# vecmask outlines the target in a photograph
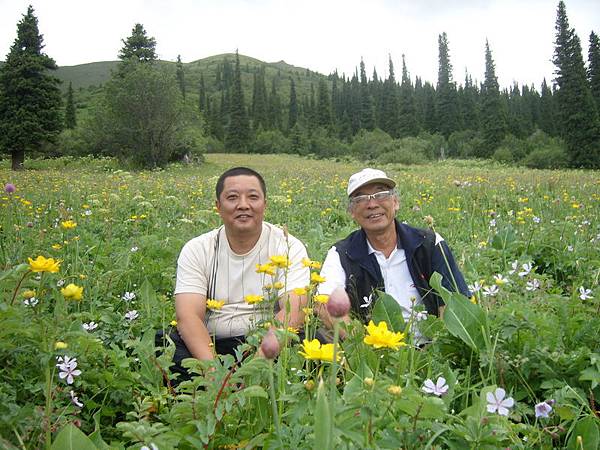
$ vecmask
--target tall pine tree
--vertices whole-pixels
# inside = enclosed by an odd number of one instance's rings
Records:
[[[589,38],[588,65],[588,78],[590,85],[593,98],[594,98],[597,112],[600,114],[600,40],[597,34],[592,31]]]
[[[288,130],[291,130],[296,124],[298,120],[298,107],[296,91],[294,79],[290,77],[290,90],[288,112]]]
[[[135,24],[131,34],[127,39],[122,40],[123,44],[118,56],[123,62],[131,61],[140,62],[153,62],[157,60],[156,50],[156,39],[148,36],[142,24]]]
[[[487,157],[491,156],[504,138],[507,130],[507,116],[505,107],[502,102],[498,83],[495,71],[495,67],[488,41],[486,39],[485,52],[485,80],[482,89],[482,101],[481,116],[483,140],[483,146],[477,153],[478,156]]]
[[[414,97],[414,89],[411,83],[405,61],[405,56],[402,54],[402,79],[400,88],[399,107],[400,111],[399,118],[399,137],[412,136],[416,136],[420,130],[417,121],[417,115]]]
[[[384,83],[381,95],[381,102],[380,125],[383,130],[396,139],[399,135],[399,116],[398,87],[395,79],[394,68],[391,55],[389,57],[389,74]]]
[[[181,55],[178,55],[177,59],[176,68],[176,75],[180,91],[185,102],[186,95],[185,76],[182,60],[181,62]]]
[[[234,70],[232,91],[230,101],[229,122],[225,140],[226,150],[233,152],[248,152],[248,148],[250,141],[250,129],[249,122],[245,106],[244,97],[242,86],[240,64],[238,51],[236,50],[235,70]]]
[[[438,36],[439,58],[438,81],[436,95],[436,114],[437,130],[447,138],[450,134],[459,129],[459,121],[458,98],[455,84],[452,75],[452,66],[450,62],[448,40],[445,32]]]
[[[571,166],[575,167],[600,168],[600,127],[598,121],[598,117],[586,75],[581,46],[579,39],[574,30],[569,25],[564,2],[560,1],[557,12],[555,49],[553,61],[556,67],[556,82],[558,89],[555,98],[561,125],[560,129],[561,135],[566,143]]]
[[[360,127],[372,131],[375,127],[375,115],[373,97],[370,95],[364,62],[361,58],[360,67]]]
[[[63,121],[60,113],[61,95],[59,88],[59,80],[50,73],[57,68],[54,60],[43,52],[43,39],[39,32],[37,18],[34,14],[33,6],[29,6],[27,12],[17,26],[17,37],[6,58],[6,62],[0,69],[0,151],[11,154],[13,170],[23,169],[25,153],[31,151],[39,151],[44,142],[53,142],[63,127]]]

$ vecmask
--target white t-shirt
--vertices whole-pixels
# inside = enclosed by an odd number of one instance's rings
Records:
[[[282,229],[263,221],[262,233],[254,248],[244,255],[234,254],[229,245],[224,226],[192,239],[185,244],[178,259],[177,276],[175,294],[186,293],[194,293],[205,295],[207,299],[226,301],[221,310],[206,310],[205,323],[210,334],[220,338],[244,335],[260,321],[273,318],[274,304],[268,301],[264,286],[278,282],[284,283],[284,287],[278,291],[279,296],[296,288],[306,287],[310,282],[310,270],[302,264],[302,259],[307,257],[306,249],[298,239],[290,235],[286,237]],[[256,272],[256,265],[268,263],[270,257],[275,255],[287,256],[290,262],[287,272],[283,269],[278,269],[276,275],[272,276]],[[265,300],[259,304],[251,305],[244,300],[247,295],[265,295]]]

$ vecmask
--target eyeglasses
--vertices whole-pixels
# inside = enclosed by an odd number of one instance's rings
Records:
[[[382,201],[387,199],[394,195],[395,191],[393,190],[389,190],[385,191],[381,191],[373,194],[359,195],[350,199],[350,205],[359,205],[368,203],[368,201],[372,199],[376,201]]]

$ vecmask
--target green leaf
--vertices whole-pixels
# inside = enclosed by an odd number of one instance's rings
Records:
[[[588,367],[588,368],[582,371],[579,380],[584,381],[590,381],[592,389],[596,388],[600,382],[600,372],[594,368],[590,367]]]
[[[317,400],[315,412],[314,432],[315,436],[315,444],[312,448],[325,449],[329,449],[331,441],[331,434],[330,436],[332,418],[326,393],[326,389],[323,380],[320,380],[317,392]]]
[[[383,321],[387,323],[389,330],[396,332],[404,332],[405,324],[402,313],[402,309],[396,300],[388,294],[378,291],[377,293],[379,296],[372,311],[372,319],[376,326],[379,322]]]
[[[72,424],[69,423],[59,432],[51,447],[51,450],[98,450],[94,444],[85,434]]]
[[[268,394],[267,393],[263,387],[256,385],[251,386],[247,387],[241,391],[240,390],[240,394],[246,397],[255,397],[268,398]]]
[[[144,310],[147,317],[150,317],[152,306],[156,304],[157,300],[156,293],[152,285],[146,277],[140,288],[141,292],[141,295],[143,303]]]
[[[475,351],[478,352],[482,349],[486,348],[486,336],[488,333],[488,326],[486,313],[477,305],[472,303],[460,293],[450,292],[441,286],[441,275],[434,273],[430,282],[431,286],[442,295],[446,304],[443,315],[443,320],[449,332],[453,335],[459,338]]]
[[[600,448],[600,433],[598,427],[598,420],[593,416],[586,416],[586,417],[578,421],[570,437],[567,447],[568,450],[591,449],[596,449]],[[581,437],[581,445],[578,445],[577,440],[578,435]]]

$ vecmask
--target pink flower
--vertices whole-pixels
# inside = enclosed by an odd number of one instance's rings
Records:
[[[514,404],[514,399],[511,397],[505,398],[506,394],[505,390],[502,388],[498,388],[493,392],[487,392],[486,398],[488,403],[487,408],[488,413],[498,413],[499,415],[508,416],[509,410]]]
[[[11,194],[15,192],[16,190],[16,188],[14,184],[10,183],[6,183],[4,187],[4,189],[7,194]]]

